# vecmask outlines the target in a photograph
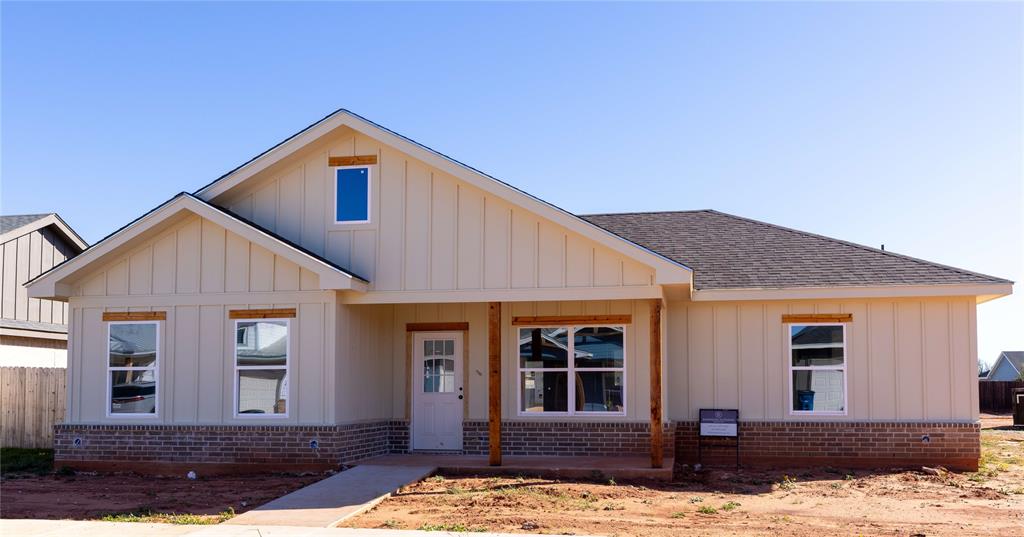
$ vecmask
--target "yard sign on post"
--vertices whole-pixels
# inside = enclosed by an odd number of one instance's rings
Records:
[[[735,438],[736,462],[737,470],[739,466],[739,447],[738,424],[738,409],[699,409],[698,457],[699,463],[703,464],[702,456],[703,452],[703,437],[728,437]]]

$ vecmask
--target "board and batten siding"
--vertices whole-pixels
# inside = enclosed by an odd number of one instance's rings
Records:
[[[818,301],[714,303],[670,302],[668,307],[667,386],[670,420],[696,420],[699,408],[738,408],[743,420],[951,421],[966,422],[978,419],[975,330],[976,314],[974,297],[854,300],[839,302]],[[784,313],[852,313],[853,321],[847,328],[847,363],[848,416],[791,416],[786,328],[780,320]]]
[[[410,291],[645,286],[653,285],[654,270],[484,191],[364,135],[344,127],[278,163],[212,201],[369,279],[372,291]],[[334,184],[328,156],[376,155],[379,163],[372,168],[371,222],[366,224],[334,224]]]
[[[150,238],[140,241],[118,257],[84,276],[70,300],[71,336],[69,358],[68,403],[70,423],[265,424],[320,424],[333,422],[334,404],[334,356],[335,293],[319,290],[317,275],[207,220],[194,215],[172,225]],[[296,308],[297,316],[289,322],[289,417],[234,418],[234,321],[228,318],[229,310],[256,308]],[[102,319],[104,311],[167,311],[166,321],[160,321],[160,352],[157,418],[106,417],[107,325]]]
[[[2,252],[2,272],[0,284],[0,318],[59,324],[66,324],[67,314],[67,303],[46,299],[29,298],[23,284],[74,255],[75,249],[70,245],[56,232],[47,226],[10,240],[0,245]]]

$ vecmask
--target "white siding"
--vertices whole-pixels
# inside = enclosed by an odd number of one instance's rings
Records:
[[[647,286],[653,285],[654,270],[624,257],[558,225],[482,191],[375,140],[344,127],[260,173],[214,201],[367,278],[375,291],[405,291]],[[371,224],[335,225],[333,178],[327,157],[377,154],[379,164],[371,166],[372,184]]]
[[[854,300],[841,302],[792,301],[717,303],[671,302],[668,307],[667,386],[670,420],[696,419],[698,408],[739,408],[742,419],[798,420],[805,419],[840,420],[967,421],[977,420],[977,391],[973,385],[976,357],[972,320],[975,309],[974,297]],[[780,316],[789,313],[851,313],[854,317],[847,330],[847,416],[833,417],[792,416],[788,377],[787,336]]]

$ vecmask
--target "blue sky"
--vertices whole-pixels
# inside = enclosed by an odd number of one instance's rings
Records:
[[[4,214],[59,211],[88,241],[95,241],[180,191],[194,190],[339,106],[349,109],[576,213],[712,208],[820,233],[1024,282],[1024,5],[963,3],[481,4],[2,3],[0,126],[0,209]],[[1000,349],[1024,349],[1024,294],[979,306],[980,357],[991,361]]]

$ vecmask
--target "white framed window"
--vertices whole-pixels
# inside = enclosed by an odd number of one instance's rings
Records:
[[[625,328],[621,326],[564,326],[560,327],[519,327],[518,332],[518,412],[520,416],[537,415],[622,415],[626,414],[625,351]]]
[[[343,166],[332,168],[334,175],[334,188],[335,224],[352,224],[369,223],[371,219],[371,207],[372,191],[371,166]]]
[[[833,323],[804,323],[786,325],[789,346],[790,415],[847,415],[847,390],[846,325]]]
[[[290,319],[237,319],[235,323],[234,414],[236,418],[288,417],[289,381],[289,341]]]
[[[107,417],[156,417],[159,403],[159,362],[160,346],[159,335],[160,325],[158,321],[110,321],[108,325],[107,374]]]

